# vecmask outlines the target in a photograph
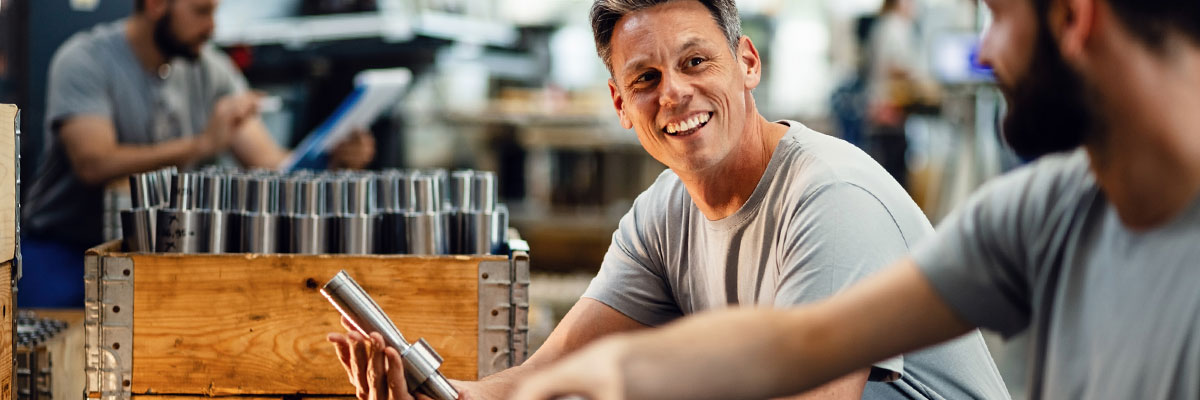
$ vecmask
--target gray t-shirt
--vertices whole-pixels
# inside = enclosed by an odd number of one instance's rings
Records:
[[[1027,372],[1031,399],[1200,399],[1200,198],[1170,223],[1148,231],[1132,231],[1125,227],[1091,175],[1087,154],[1081,150],[1069,154],[1050,156],[990,183],[941,227],[934,239],[919,245],[914,257],[938,292],[966,321],[1007,335],[1027,334],[1030,341]]]
[[[749,199],[736,213],[718,221],[709,221],[696,207],[678,176],[668,170],[640,196],[618,226],[599,273],[583,296],[597,300],[646,325],[658,326],[687,314],[735,305],[790,306],[822,300],[905,255],[913,244],[932,233],[932,227],[905,191],[870,157],[845,141],[817,133],[793,121],[783,122],[791,127],[776,148],[765,172]],[[864,398],[1005,399],[1009,396],[978,331],[946,344],[875,364]]]
[[[245,79],[225,55],[211,46],[205,46],[198,62],[174,60],[165,80],[156,72],[146,71],[137,59],[125,35],[126,20],[99,25],[90,31],[75,34],[57,50],[50,67],[45,125],[47,143],[38,176],[29,192],[24,210],[25,226],[34,236],[86,246],[98,244],[102,239],[102,187],[85,185],[75,176],[59,137],[59,129],[63,122],[75,116],[90,115],[108,118],[115,128],[118,142],[122,144],[151,144],[197,134],[205,129],[213,105],[221,97],[245,90],[247,86]]]

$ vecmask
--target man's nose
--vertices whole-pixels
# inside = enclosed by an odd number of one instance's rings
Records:
[[[694,91],[690,81],[684,75],[674,72],[666,72],[662,74],[660,86],[660,107],[670,109],[685,104],[691,99]]]

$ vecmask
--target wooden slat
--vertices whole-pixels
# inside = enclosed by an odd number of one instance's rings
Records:
[[[15,105],[0,104],[0,262],[11,260],[15,258],[16,248],[16,168],[15,121],[18,110]]]
[[[235,394],[273,394],[353,395],[353,390],[325,337],[328,332],[342,331],[337,313],[317,290],[338,271],[345,268],[383,307],[410,342],[424,336],[446,360],[442,372],[453,379],[476,379],[477,369],[478,327],[478,258],[461,257],[447,258],[396,257],[205,255],[129,255],[134,261],[133,393],[226,395]]]
[[[12,261],[0,263],[0,400],[11,400],[14,393],[13,380],[13,348],[15,344],[13,332],[15,310],[13,306],[12,283]]]

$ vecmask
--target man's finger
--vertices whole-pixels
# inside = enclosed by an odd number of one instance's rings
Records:
[[[353,322],[348,318],[342,315],[340,321],[344,329],[349,332],[357,332],[357,330],[354,326]]]
[[[367,339],[355,332],[351,332],[347,335],[351,344],[350,360],[353,367],[353,377],[357,390],[356,394],[360,400],[368,400],[369,392],[369,383],[367,379],[367,374],[368,350],[366,340]]]
[[[346,371],[348,377],[352,377],[353,371],[350,358],[350,346],[345,336],[337,333],[331,333],[327,336],[327,340],[333,345],[336,354],[343,367]],[[351,385],[355,382],[351,379]]]
[[[397,350],[388,346],[385,350],[385,354],[388,368],[386,372],[389,391],[391,392],[391,400],[413,400],[413,396],[409,393],[406,380],[404,374],[403,362]]]
[[[384,355],[384,350],[386,346],[383,342],[382,337],[377,333],[372,333],[369,339],[371,344],[370,346],[367,373],[371,395],[369,396],[371,400],[387,400],[390,398],[387,384],[386,367]]]

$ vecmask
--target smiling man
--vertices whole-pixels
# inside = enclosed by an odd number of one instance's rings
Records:
[[[611,72],[610,92],[621,126],[635,131],[645,151],[669,167],[638,199],[620,223],[597,277],[541,348],[523,365],[477,383],[457,383],[470,398],[509,398],[510,382],[602,336],[662,325],[685,315],[735,306],[790,307],[825,299],[909,251],[909,246],[933,232],[920,210],[884,169],[856,147],[790,121],[770,122],[758,113],[752,91],[760,84],[762,63],[753,42],[742,34],[734,1],[601,0],[594,3],[591,15],[598,53]],[[965,330],[960,338],[947,344],[866,365],[828,384],[802,394],[803,398],[841,399],[877,398],[952,399],[1009,397],[978,332]],[[392,351],[382,352],[353,333],[330,335],[361,397],[408,398],[397,368],[382,368],[400,363]],[[715,349],[697,346],[689,352],[702,355]],[[390,388],[373,378],[389,376]],[[739,368],[737,362],[716,369]]]
[[[943,342],[982,326],[1009,336],[1024,333],[1030,339],[1027,392],[1032,399],[1199,399],[1200,391],[1200,165],[1200,2],[1169,0],[985,0],[994,17],[983,42],[981,58],[994,69],[1010,108],[1004,124],[1005,138],[1016,151],[1029,158],[1047,156],[984,187],[908,259],[819,304],[787,310],[750,310],[710,313],[652,332],[603,340],[529,380],[515,399],[542,400],[565,394],[582,394],[593,400],[638,399],[755,399],[805,390],[886,357]]]

